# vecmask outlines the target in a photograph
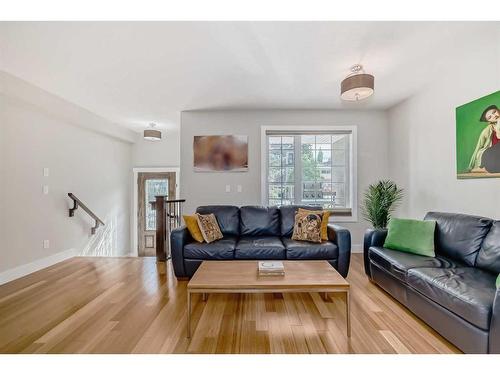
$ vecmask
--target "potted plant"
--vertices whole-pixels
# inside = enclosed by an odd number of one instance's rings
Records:
[[[388,180],[382,180],[374,184],[369,185],[364,194],[362,213],[363,217],[372,224],[374,229],[385,229],[392,214],[403,197],[403,190],[398,187],[395,182]]]
[[[381,180],[374,184],[369,185],[366,191],[365,190],[362,206],[362,214],[365,219],[371,223],[372,228],[366,230],[364,238],[364,254],[365,272],[370,276],[367,251],[371,244],[372,235],[375,230],[388,228],[386,227],[392,214],[399,204],[403,197],[403,190],[398,187],[395,182],[388,180]]]

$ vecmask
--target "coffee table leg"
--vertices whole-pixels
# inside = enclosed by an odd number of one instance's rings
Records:
[[[351,327],[350,308],[350,294],[348,290],[346,293],[346,310],[347,328],[347,336],[350,337],[351,337]]]
[[[187,338],[189,339],[191,336],[191,329],[190,325],[191,313],[191,294],[189,290],[187,293]]]

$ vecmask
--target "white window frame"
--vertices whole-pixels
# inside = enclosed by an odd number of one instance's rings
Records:
[[[268,205],[267,169],[268,165],[268,152],[267,137],[266,132],[271,131],[305,131],[318,131],[333,132],[337,131],[342,132],[352,132],[349,157],[349,163],[351,167],[351,172],[349,176],[349,196],[351,203],[351,215],[349,216],[331,214],[331,220],[335,222],[358,222],[358,201],[357,178],[357,126],[353,125],[344,126],[334,125],[308,125],[304,126],[290,125],[291,126],[283,125],[276,126],[274,125],[261,125],[261,150],[260,154],[261,160],[261,205]]]

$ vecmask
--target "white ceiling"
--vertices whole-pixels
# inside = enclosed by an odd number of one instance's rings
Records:
[[[458,63],[456,56],[463,48],[470,35],[487,32],[499,23],[445,22],[162,22],[0,22],[0,69],[23,79],[112,121],[138,131],[151,121],[157,122],[164,128],[178,126],[180,111],[202,109],[270,108],[289,109],[387,108],[401,101],[423,86],[450,64]],[[368,72],[375,75],[375,95],[363,103],[347,104],[339,100],[339,85],[353,63],[363,63]]]

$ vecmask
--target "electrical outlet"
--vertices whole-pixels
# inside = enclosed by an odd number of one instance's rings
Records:
[[[50,248],[50,244],[49,240],[44,240],[43,243],[43,247],[44,249],[48,249]]]
[[[226,193],[229,193],[231,190],[231,186],[230,185],[226,185],[225,188]]]
[[[43,194],[45,195],[49,194],[49,187],[48,185],[44,185],[43,188]]]
[[[242,185],[237,185],[237,192],[240,193],[242,192]]]
[[[45,177],[49,177],[49,168],[45,167],[44,169],[43,167],[43,176]]]

